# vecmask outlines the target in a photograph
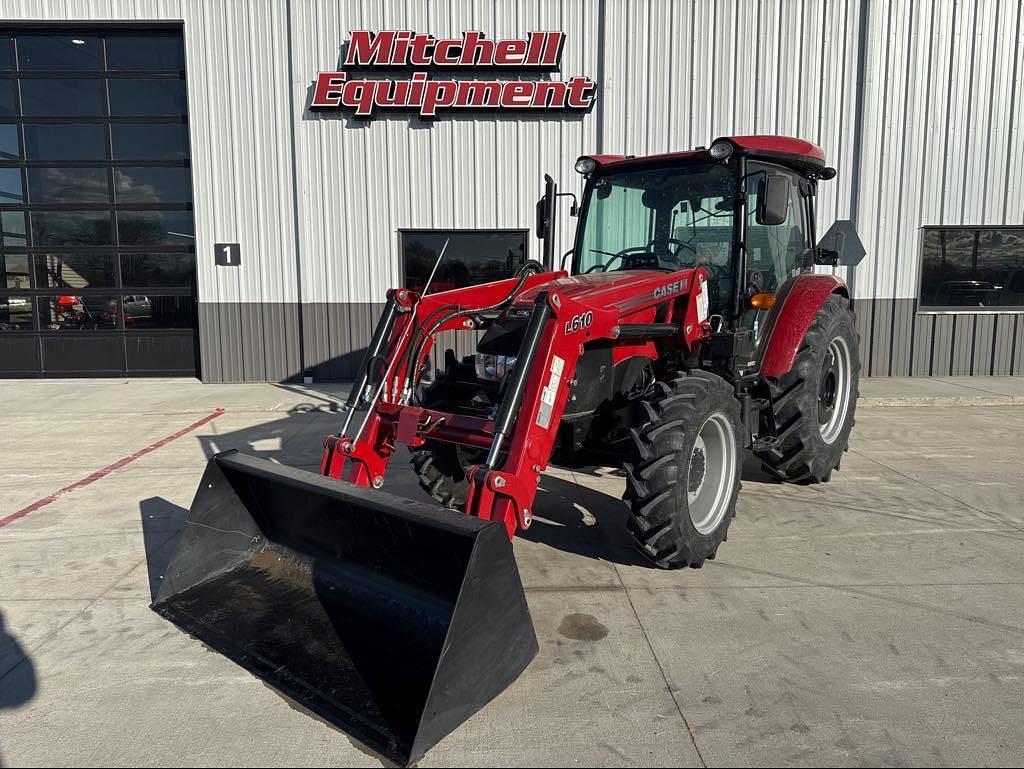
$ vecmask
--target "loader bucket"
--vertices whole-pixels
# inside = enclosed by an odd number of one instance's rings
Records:
[[[229,451],[211,458],[152,609],[393,762],[404,766],[414,761],[516,679],[539,648],[508,537],[503,526],[389,494],[362,488]]]

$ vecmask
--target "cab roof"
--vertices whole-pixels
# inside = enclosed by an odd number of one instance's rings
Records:
[[[721,137],[711,144],[723,140],[731,142],[736,154],[752,158],[780,162],[806,174],[816,173],[825,168],[825,156],[820,147],[806,140],[785,136],[763,135]],[[674,161],[700,161],[712,159],[707,148],[643,156],[600,154],[582,156],[593,159],[601,172],[670,163]]]

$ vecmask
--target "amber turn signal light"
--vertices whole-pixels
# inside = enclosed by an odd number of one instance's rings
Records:
[[[759,310],[767,310],[773,307],[776,302],[776,298],[775,294],[767,292],[763,292],[752,295],[749,301],[752,308]]]

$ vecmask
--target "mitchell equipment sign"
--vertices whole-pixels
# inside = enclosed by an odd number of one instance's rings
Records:
[[[562,32],[530,32],[526,38],[491,40],[478,31],[466,31],[461,38],[443,39],[409,31],[352,31],[343,66],[354,70],[380,68],[427,69],[414,72],[406,79],[353,77],[348,71],[319,72],[310,106],[316,109],[336,108],[354,111],[356,116],[370,117],[378,110],[413,111],[424,117],[435,117],[443,110],[461,110],[588,111],[594,103],[596,83],[587,76],[574,76],[566,80],[526,79],[460,79],[436,77],[436,70],[451,70],[489,68],[545,71],[558,69],[565,36]]]

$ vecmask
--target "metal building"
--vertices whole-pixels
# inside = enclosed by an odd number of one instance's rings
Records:
[[[835,220],[853,220],[867,253],[857,266],[837,267],[853,288],[866,373],[873,375],[1024,374],[1024,192],[1024,4],[1019,0],[592,0],[424,0],[0,0],[0,213],[3,217],[0,295],[0,376],[185,374],[211,382],[350,378],[388,287],[412,281],[415,261],[450,237],[467,251],[488,244],[517,259],[538,254],[539,243],[529,232],[545,171],[566,190],[580,189],[572,163],[583,152],[643,154],[690,148],[727,134],[776,133],[808,138],[822,146],[839,177],[820,187],[818,231],[826,232]],[[365,120],[343,110],[312,109],[319,72],[343,71],[352,31],[404,30],[452,39],[474,29],[492,40],[525,38],[533,30],[563,33],[557,71],[477,67],[456,76],[517,80],[591,78],[596,85],[592,110],[451,111],[426,120],[413,112],[387,111]],[[563,205],[561,250],[570,249],[573,224]],[[373,75],[409,79],[408,68]]]

